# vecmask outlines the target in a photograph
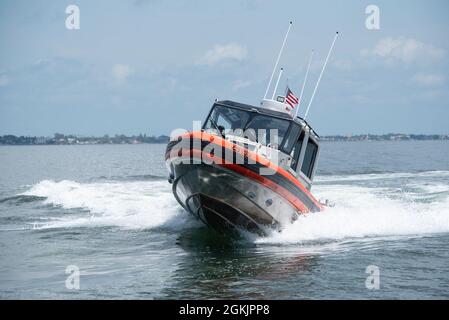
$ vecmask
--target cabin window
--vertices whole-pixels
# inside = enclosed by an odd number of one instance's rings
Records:
[[[253,141],[256,141],[264,145],[268,145],[273,148],[278,149],[281,145],[284,152],[289,153],[298,134],[299,126],[295,124],[293,129],[289,129],[291,121],[279,118],[239,109],[219,105],[215,105],[212,110],[203,127],[204,130],[219,131],[225,135],[232,130],[234,135],[241,135]],[[273,136],[271,130],[277,130],[277,139]],[[287,132],[289,139],[286,139]]]
[[[248,121],[250,117],[249,113],[242,110],[235,109],[231,108],[227,108],[222,106],[215,106],[210,116],[205,125],[205,129],[212,129],[217,130],[217,127],[221,127],[225,130],[231,130],[242,129]]]
[[[271,147],[277,149],[282,142],[285,136],[289,126],[289,121],[277,118],[261,115],[255,115],[245,128],[245,132],[249,129],[254,131],[257,136],[258,142],[264,145],[270,144]],[[277,138],[271,135],[276,133],[270,131],[276,129],[277,129]]]
[[[216,124],[217,122],[218,126],[222,126],[223,128],[227,130],[232,129],[232,122],[230,122],[228,118],[227,120],[223,115],[219,114],[216,120]]]
[[[294,145],[292,150],[291,153],[290,152],[292,158],[291,162],[291,166],[294,171],[296,171],[297,170],[298,162],[301,151],[302,146],[305,134],[304,131],[302,131],[299,138]]]
[[[311,139],[308,139],[307,145],[303,162],[301,167],[301,171],[309,178],[311,178],[315,161],[318,149],[318,145]]]
[[[300,129],[301,129],[301,127],[293,122],[292,122],[289,133],[288,134],[285,139],[285,141],[283,145],[283,151],[288,154],[291,152],[294,147],[296,141],[297,141]]]

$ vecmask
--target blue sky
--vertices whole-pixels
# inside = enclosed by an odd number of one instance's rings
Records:
[[[394,132],[417,133],[449,133],[449,1],[265,1],[261,0],[237,1],[173,1],[151,0],[95,1],[18,1],[0,0],[0,134],[51,135],[56,132],[90,135],[125,133],[168,134],[174,128],[191,128],[193,120],[203,120],[215,98],[235,100],[255,105],[261,100],[289,20],[294,21],[281,63],[285,70],[281,87],[285,87],[287,76],[292,90],[299,94],[310,50],[316,51],[302,109],[307,104],[335,31],[341,33],[313,104],[308,119],[319,134],[382,133]],[[380,30],[368,30],[365,26],[365,7],[375,3],[380,9]],[[65,28],[66,6],[76,4],[80,9],[80,30],[69,30]]]

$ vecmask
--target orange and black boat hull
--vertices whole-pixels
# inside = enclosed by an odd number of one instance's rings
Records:
[[[179,139],[168,144],[165,157],[170,173],[170,180],[173,184],[173,192],[178,202],[187,210],[209,226],[224,233],[229,230],[241,229],[265,235],[270,228],[280,229],[283,225],[294,222],[300,214],[319,211],[323,208],[309,191],[291,174],[262,157],[244,148],[219,137],[202,132],[190,132],[179,137]]]

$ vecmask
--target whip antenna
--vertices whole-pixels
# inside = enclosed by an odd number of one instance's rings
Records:
[[[312,96],[310,100],[305,114],[304,118],[305,120],[307,116],[311,105],[313,101],[315,95],[321,79],[327,64],[333,48],[337,38],[339,34],[337,31],[336,33],[329,51],[322,69],[320,74],[316,85],[313,92]]]
[[[271,100],[272,99],[273,101],[277,90],[280,79],[283,72],[283,68],[281,68],[279,74],[275,87],[273,92]]]
[[[304,90],[307,80],[309,72],[309,71],[313,57],[314,54],[314,50],[312,50],[310,56],[306,72],[304,80],[300,94],[299,101],[295,114],[294,118],[296,118],[297,115],[299,111],[299,107],[301,104]]]
[[[274,67],[268,84],[264,97],[265,100],[268,93],[272,81],[281,56],[287,39],[290,29],[292,25],[292,21],[290,21],[288,29],[283,41],[281,48],[279,53]]]

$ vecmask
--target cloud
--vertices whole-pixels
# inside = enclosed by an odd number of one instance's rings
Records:
[[[135,6],[143,6],[151,4],[163,2],[159,0],[135,0],[131,3]]]
[[[416,75],[412,77],[411,82],[419,85],[428,87],[433,86],[437,86],[441,85],[445,83],[445,76],[437,74],[416,74]]]
[[[116,80],[120,81],[121,82],[126,80],[130,75],[134,73],[134,71],[130,66],[121,64],[115,64],[112,69],[112,73]]]
[[[8,77],[5,75],[0,75],[0,87],[8,85],[10,81]]]
[[[233,43],[222,45],[217,44],[211,49],[206,52],[203,57],[196,63],[202,65],[213,65],[224,60],[232,60],[241,61],[247,58],[247,49],[243,46]]]
[[[431,62],[437,59],[441,59],[445,54],[445,50],[429,44],[424,43],[412,38],[399,37],[397,38],[387,37],[379,40],[372,49],[363,49],[361,52],[362,56],[372,56],[384,59],[388,62],[392,62],[399,61],[408,64],[419,62]]]
[[[235,81],[232,87],[232,91],[237,91],[241,89],[245,88],[251,85],[252,85],[252,81],[246,80],[238,80],[236,81]]]
[[[345,71],[349,71],[353,69],[353,63],[351,60],[347,59],[339,59],[332,62],[332,66],[338,70]]]

